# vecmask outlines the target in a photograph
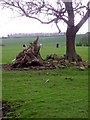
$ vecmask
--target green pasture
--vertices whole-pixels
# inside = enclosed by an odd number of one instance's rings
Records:
[[[65,45],[65,36],[60,36],[62,37],[56,36],[58,37],[39,37],[38,45],[39,44],[41,43],[45,46],[54,46],[57,44],[55,43],[60,43],[60,46]],[[34,41],[35,37],[31,37],[33,38],[13,38],[3,39],[2,42],[4,44],[7,46],[22,46],[23,44],[27,44],[28,45],[32,42]]]
[[[57,42],[58,43],[61,45],[59,46],[65,46],[66,42],[66,37],[64,36],[57,36],[55,37],[39,37],[39,43],[41,43],[45,46],[55,46]],[[14,38],[2,39],[2,43],[6,45],[7,46],[22,46],[24,44],[30,45],[28,44],[33,41],[34,41],[35,37],[31,37],[29,38]],[[80,40],[81,39],[83,35],[81,34],[82,35],[77,35],[76,38],[76,42]],[[1,39],[0,41],[1,43]]]
[[[11,63],[14,58],[15,60],[15,58],[18,54],[20,52],[23,50],[22,46],[4,46],[2,49],[2,63],[4,64]],[[45,59],[47,55],[51,54],[55,54],[53,53],[60,55],[58,56],[63,56],[64,55],[66,50],[65,46],[60,46],[62,47],[57,48],[54,46],[43,46],[43,49],[42,47],[40,52],[43,59]],[[81,55],[82,56],[83,60],[88,60],[88,47],[76,47],[76,49],[77,53]]]
[[[38,71],[23,71],[25,72],[19,71],[3,71],[3,80],[2,84],[3,88],[2,90],[3,96],[3,100],[5,100],[11,103],[12,107],[12,111],[7,114],[7,117],[13,117],[15,114],[17,118],[51,118],[87,118],[88,116],[88,69],[84,70],[86,71],[81,71],[77,68],[67,68],[65,69],[48,70]],[[49,80],[48,81],[48,82],[45,81]]]
[[[88,118],[88,69],[87,67],[84,71],[80,71],[80,69],[76,67],[72,67],[74,68],[68,68],[51,70],[35,71],[7,71],[3,70],[2,75],[3,76],[2,83],[2,99],[9,102],[11,105],[11,111],[7,114],[7,118],[11,117],[22,118]],[[60,37],[46,37],[42,38],[41,36],[39,43],[43,43],[43,47],[40,52],[40,53],[44,60],[45,58],[48,54],[53,54],[64,55],[65,53],[65,38],[63,35],[60,39]],[[22,52],[22,44],[28,44],[34,40],[34,38],[31,38],[27,40],[25,39],[19,39],[9,40],[7,39],[3,40],[3,44],[7,45],[3,47],[2,48],[2,63],[5,64],[11,63],[12,61],[21,50]],[[82,56],[83,60],[87,61],[88,59],[88,47],[76,47],[76,50],[79,55]],[[60,46],[59,48],[56,48],[56,43],[59,42]],[[82,36],[77,36],[77,41]]]
[[[4,64],[11,63],[12,61],[16,56],[16,54],[17,56],[19,52],[23,50],[22,46],[23,44],[27,44],[27,46],[32,42],[33,42],[35,38],[34,37],[32,38],[14,38],[2,39],[2,43],[5,45],[7,45],[3,47],[2,56],[3,56],[2,59],[2,63]],[[55,54],[53,53],[60,55],[60,56],[65,54],[66,50],[65,45],[66,43],[65,36],[60,36],[55,37],[40,37],[39,40],[38,44],[42,43],[43,44],[43,48],[41,50],[41,55],[44,60],[45,58],[48,54]],[[77,53],[81,55],[84,60],[88,60],[88,47],[76,47],[76,49]],[[82,37],[84,35],[77,35],[76,37],[76,41],[79,41]],[[59,43],[59,47],[57,50],[56,45],[58,43]],[[8,60],[7,58],[8,56]]]

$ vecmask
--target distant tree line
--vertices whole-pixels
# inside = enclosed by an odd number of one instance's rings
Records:
[[[8,38],[19,38],[26,37],[30,37],[43,36],[56,36],[65,35],[65,33],[63,32],[59,33],[29,33],[31,34],[27,33],[20,33],[12,34],[8,35]]]

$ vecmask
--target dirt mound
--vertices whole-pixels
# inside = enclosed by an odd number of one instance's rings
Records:
[[[63,68],[77,66],[79,68],[81,69],[79,70],[83,70],[86,68],[84,67],[89,67],[90,69],[90,62],[84,62],[86,61],[78,62],[69,62],[63,57],[58,56],[54,54],[52,55],[53,54],[47,56],[45,61],[44,62],[42,66],[38,65],[39,66],[34,66],[20,67],[16,68],[12,67],[12,64],[4,65],[3,64],[1,68],[4,70],[11,70],[9,71],[14,70],[24,71],[23,70],[25,71],[32,70],[45,70],[50,69]],[[53,57],[57,56],[56,57],[56,58]]]
[[[48,55],[46,58],[46,61],[49,61],[47,62],[51,64],[52,63],[54,67],[59,68],[69,67],[76,66],[83,67],[81,66],[86,67],[84,66],[90,67],[90,62],[80,61],[79,63],[78,61],[70,62],[67,60],[65,56],[64,57],[56,55],[57,54],[50,54],[52,55]]]

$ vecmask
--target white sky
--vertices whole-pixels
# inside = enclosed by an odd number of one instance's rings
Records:
[[[44,32],[49,33],[47,32],[51,33],[54,32],[58,32],[58,30],[54,24],[48,24],[50,25],[44,24],[42,24],[36,20],[24,17],[14,17],[18,15],[17,14],[12,12],[11,10],[7,9],[4,10],[0,9],[0,37],[3,36],[7,36],[8,34],[19,33],[35,33]],[[88,32],[88,19],[87,21],[81,28],[78,33],[84,33]],[[59,25],[61,29],[62,32],[65,32],[66,30],[66,26],[65,22],[63,25],[63,23],[59,23]],[[80,19],[80,17],[77,17],[76,20],[77,24]]]

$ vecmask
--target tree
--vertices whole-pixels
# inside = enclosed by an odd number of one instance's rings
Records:
[[[79,55],[76,54],[75,45],[75,40],[76,34],[89,17],[90,15],[90,1],[87,2],[87,5],[83,5],[79,0],[55,0],[51,1],[45,0],[1,0],[3,7],[5,7],[9,8],[13,10],[17,10],[17,11],[21,16],[25,16],[29,18],[35,19],[39,21],[43,24],[48,24],[54,22],[56,25],[60,33],[61,31],[58,25],[58,24],[60,21],[64,21],[67,25],[66,38],[66,59],[71,62],[72,61],[78,61],[79,59]],[[75,17],[78,13],[81,17],[81,19],[78,24],[75,25]],[[44,16],[44,20],[42,20],[43,18],[43,14]],[[45,20],[47,21],[44,21]]]

